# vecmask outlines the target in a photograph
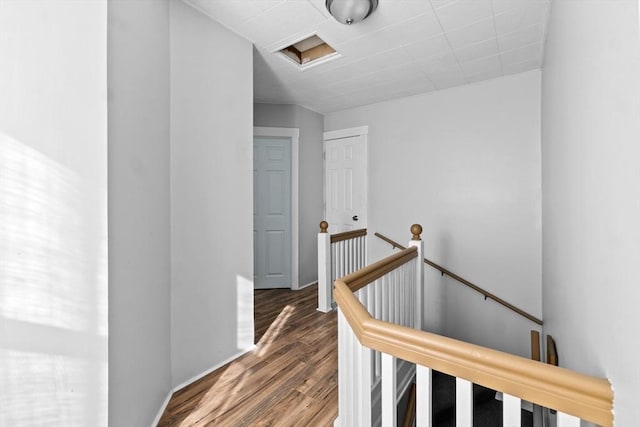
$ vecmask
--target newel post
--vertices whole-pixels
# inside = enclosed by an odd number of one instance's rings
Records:
[[[415,246],[418,250],[416,278],[416,311],[415,328],[422,330],[423,328],[423,310],[424,298],[423,294],[424,284],[424,268],[423,264],[424,256],[424,245],[421,236],[423,230],[421,225],[417,224],[413,224],[410,229],[412,234],[412,238],[408,246]]]
[[[331,271],[331,259],[330,252],[331,240],[330,235],[328,232],[328,224],[325,220],[320,223],[320,231],[318,234],[318,306],[317,310],[326,313],[332,310],[332,294]]]

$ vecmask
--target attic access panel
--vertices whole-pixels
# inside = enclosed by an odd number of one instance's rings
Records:
[[[318,65],[332,59],[339,57],[339,53],[317,35],[315,34],[310,36],[285,47],[277,51],[297,65],[303,70],[312,66]]]

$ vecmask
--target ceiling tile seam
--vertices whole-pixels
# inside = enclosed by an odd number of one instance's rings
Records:
[[[530,43],[513,48],[503,51],[500,52],[500,55],[510,53],[518,50],[527,48],[535,45],[539,45],[543,46],[544,45],[540,42],[542,41],[536,41],[531,43]]]
[[[243,22],[246,22],[259,16],[261,16],[265,14],[275,8],[286,2],[286,0],[282,0],[277,3],[273,4],[272,6],[268,7],[261,12],[260,14],[246,20]]]
[[[415,65],[421,75],[423,75],[426,80],[432,85],[435,90],[436,88],[436,86],[432,79],[431,79],[425,71],[414,62]]]
[[[503,39],[514,34],[521,33],[538,26],[541,24],[539,23],[535,23],[519,29],[514,31],[506,32],[508,33],[503,33],[498,36],[497,37],[499,48],[501,48],[500,41],[500,39]],[[544,28],[543,31],[546,31],[546,24],[547,23],[543,24]],[[546,39],[546,33],[542,33],[544,34],[544,38]]]
[[[371,36],[371,35],[392,29],[394,27],[400,26],[406,21],[416,19],[422,16],[429,14],[429,12],[423,12],[411,17],[411,18],[404,21],[388,24],[378,29],[364,33],[355,38],[352,39],[347,42],[348,43],[354,42]],[[413,42],[408,42],[407,45]],[[403,46],[406,44],[402,44]],[[428,37],[431,38],[433,37]],[[441,27],[442,30],[442,26]]]
[[[430,2],[432,8],[436,19],[437,20],[439,25],[443,32],[442,34],[443,34],[452,53],[456,59],[456,61],[461,72],[462,70],[463,72],[463,68],[461,63],[447,36],[447,32],[446,32],[434,7],[432,2]],[[465,77],[464,72],[462,75],[464,79],[465,83],[468,83],[466,76]]]
[[[494,0],[490,0],[490,4],[493,20],[494,31],[495,39],[498,49],[498,54],[499,58],[501,75],[504,76],[504,66],[502,60],[502,54],[498,40],[497,33],[496,16],[494,6]]]
[[[316,6],[312,0],[307,0],[308,3],[316,10],[322,15],[326,17],[327,17],[325,11],[320,9]]]

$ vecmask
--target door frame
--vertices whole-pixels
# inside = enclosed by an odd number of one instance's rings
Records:
[[[327,141],[353,137],[358,136],[363,136],[366,148],[367,158],[365,159],[366,167],[366,174],[365,178],[367,182],[367,193],[369,192],[369,176],[368,159],[369,155],[368,138],[368,126],[355,127],[331,131],[327,131],[323,133],[323,218],[327,218],[327,203],[326,196],[327,198],[326,178],[326,145]],[[369,217],[368,212],[369,198],[367,194],[367,222]]]
[[[298,265],[299,255],[298,232],[299,223],[298,218],[299,203],[298,200],[299,176],[299,128],[261,127],[254,126],[253,131],[253,137],[275,137],[290,138],[291,142],[291,239],[291,282],[290,287],[293,291],[299,289]]]

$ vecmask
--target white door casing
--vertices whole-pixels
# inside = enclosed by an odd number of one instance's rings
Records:
[[[299,130],[295,128],[282,128],[254,127],[254,287],[259,288],[286,287],[298,289],[298,140]],[[281,169],[284,161],[289,167],[288,172]],[[287,148],[286,152],[282,151],[283,146]],[[286,223],[283,228],[282,221]]]
[[[325,192],[324,196],[325,218],[329,225],[329,233],[334,233],[367,227],[367,198],[368,192],[367,183],[368,179],[367,168],[367,127],[360,127],[324,133],[325,173]]]

